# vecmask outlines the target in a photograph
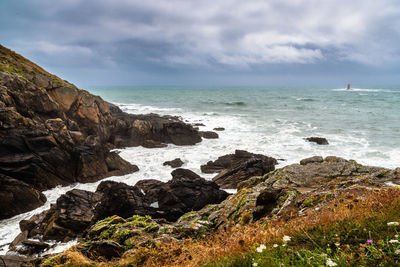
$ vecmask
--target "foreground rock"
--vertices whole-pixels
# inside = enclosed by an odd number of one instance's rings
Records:
[[[189,170],[180,169],[173,171],[173,179],[166,183],[153,180],[146,180],[139,182],[137,187],[111,181],[101,182],[95,193],[82,190],[74,189],[61,196],[50,209],[42,213],[20,223],[21,233],[13,242],[10,249],[30,255],[46,248],[46,240],[68,241],[75,238],[83,238],[87,230],[98,221],[110,216],[117,215],[123,218],[128,218],[132,216],[145,216],[149,215],[154,218],[161,218],[173,222],[187,212],[200,209],[209,204],[217,204],[224,200],[229,195],[224,191],[219,189],[218,185],[211,181],[207,181]],[[97,244],[91,249],[105,249],[104,245],[108,248],[110,244]],[[33,244],[30,238],[39,237],[41,242],[39,247],[38,243]]]
[[[209,161],[206,165],[202,165],[201,168],[202,172],[209,173],[220,172],[217,176],[213,178],[213,181],[217,183],[221,188],[231,189],[232,188],[237,188],[237,184],[254,176],[259,176],[274,170],[277,163],[276,159],[266,156],[258,154],[254,154],[246,151],[236,150],[234,154],[230,154],[220,157],[215,161]]]
[[[305,139],[308,140],[306,141],[317,143],[319,145],[328,145],[329,143],[327,139],[322,137],[310,137]]]
[[[0,45],[0,174],[25,183],[24,187],[31,197],[35,190],[43,191],[59,185],[66,185],[78,182],[93,182],[108,176],[128,174],[139,169],[130,164],[114,153],[110,152],[110,148],[119,148],[130,146],[164,147],[167,142],[177,145],[192,145],[201,141],[201,137],[195,129],[175,117],[167,116],[162,117],[155,114],[141,115],[126,114],[116,106],[49,73],[23,57]],[[11,201],[10,192],[0,186],[0,203],[4,203],[0,211],[0,218],[6,218],[37,207],[42,201],[14,196],[15,204],[5,205]]]
[[[238,185],[238,192],[219,204],[214,213],[210,215],[210,223],[216,227],[224,228],[237,224],[244,224],[262,219],[278,216],[282,218],[298,216],[305,212],[309,208],[314,208],[326,201],[330,200],[343,193],[350,193],[354,195],[368,194],[369,190],[388,185],[384,184],[389,181],[400,185],[400,168],[393,170],[377,167],[359,165],[356,161],[331,156],[326,158],[314,157],[302,160],[300,164],[293,164],[271,172],[263,176],[257,176],[247,180]],[[202,217],[202,210],[195,213]]]
[[[173,167],[171,168],[176,168],[180,167],[185,163],[179,158],[177,158],[171,161],[167,161],[163,163],[163,166],[168,166],[166,165]]]

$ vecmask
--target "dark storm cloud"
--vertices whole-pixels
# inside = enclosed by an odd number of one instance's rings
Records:
[[[176,73],[181,71],[216,72],[255,73],[274,70],[277,63],[283,73],[287,66],[300,70],[306,65],[311,69],[338,64],[340,68],[380,69],[389,67],[396,68],[399,64],[400,22],[400,10],[397,0],[356,0],[352,1],[338,0],[320,1],[316,0],[252,1],[229,0],[209,1],[175,0],[166,1],[154,0],[141,1],[131,0],[26,0],[10,1],[0,1],[0,30],[3,44],[50,67],[67,69],[118,70],[163,73]]]

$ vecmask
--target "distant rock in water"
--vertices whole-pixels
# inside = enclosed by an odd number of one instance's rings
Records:
[[[229,154],[219,157],[217,160],[213,161],[209,161],[206,165],[202,165],[200,170],[204,173],[216,173],[226,169],[234,169],[238,167],[243,163],[244,163],[248,160],[253,158],[257,158],[265,160],[272,160],[275,166],[278,162],[274,159],[270,157],[263,155],[259,154],[255,154],[242,150],[235,150],[235,154]]]
[[[322,137],[309,137],[305,139],[308,140],[306,141],[317,143],[319,145],[328,145],[329,143],[327,139]]]
[[[172,116],[160,116],[155,114],[135,115],[122,112],[118,107],[47,72],[40,67],[12,51],[0,45],[0,174],[19,181],[21,189],[16,188],[17,183],[7,178],[8,187],[0,186],[0,218],[6,218],[35,208],[43,204],[43,197],[36,192],[46,190],[59,185],[67,185],[78,182],[93,182],[108,176],[128,174],[139,169],[131,164],[109,149],[129,146],[164,147],[167,142],[177,145],[193,145],[202,141],[199,133],[191,126]],[[20,189],[27,192],[26,196],[17,196]],[[17,195],[11,196],[11,191]]]
[[[199,133],[201,137],[208,139],[215,139],[219,138],[219,135],[217,133],[210,131],[200,131]]]
[[[213,130],[218,131],[223,131],[226,129],[222,127],[216,127],[218,128],[214,128]]]
[[[166,165],[173,167],[171,168],[176,168],[180,167],[185,163],[179,158],[177,158],[171,161],[167,161],[163,163],[163,166],[168,166]]]

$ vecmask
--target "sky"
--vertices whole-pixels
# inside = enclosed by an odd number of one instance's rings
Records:
[[[57,0],[0,0],[0,43],[23,55],[53,73],[81,87],[96,86],[344,86],[348,83],[360,86],[400,86],[400,0],[225,0]]]

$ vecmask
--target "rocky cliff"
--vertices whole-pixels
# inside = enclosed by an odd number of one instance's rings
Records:
[[[35,208],[47,201],[41,191],[60,185],[66,185],[77,182],[92,182],[111,175],[122,175],[139,169],[125,161],[109,149],[129,146],[150,145],[156,146],[164,143],[172,143],[178,145],[192,145],[202,140],[198,132],[190,126],[173,117],[162,117],[154,114],[144,115],[133,115],[124,113],[116,106],[49,73],[40,67],[12,51],[0,45],[0,220]]]

